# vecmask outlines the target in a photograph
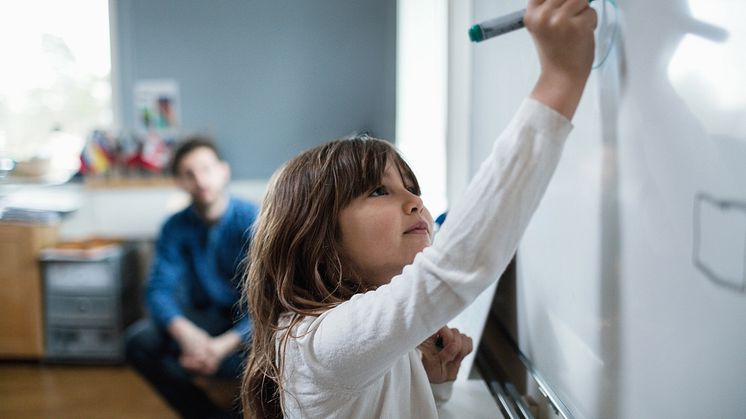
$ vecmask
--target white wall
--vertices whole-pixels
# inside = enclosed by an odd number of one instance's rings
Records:
[[[4,204],[10,206],[41,208],[52,208],[66,213],[60,226],[60,239],[69,240],[91,237],[103,237],[142,240],[152,240],[156,238],[162,224],[169,215],[187,206],[189,202],[188,195],[175,186],[125,187],[98,187],[90,188],[80,184],[71,183],[51,188],[46,187],[28,188],[5,197]],[[267,184],[267,180],[241,180],[231,182],[228,187],[231,194],[260,204],[265,192]]]

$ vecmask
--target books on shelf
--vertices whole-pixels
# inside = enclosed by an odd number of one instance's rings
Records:
[[[84,260],[88,261],[105,259],[121,251],[121,246],[123,242],[121,240],[100,238],[89,238],[83,240],[67,241],[58,243],[53,246],[41,250],[40,255],[41,260]]]
[[[62,218],[62,213],[55,211],[6,207],[7,208],[0,208],[0,221],[6,221],[27,223],[36,224],[48,224],[46,225],[56,224],[60,222]]]
[[[18,191],[6,196],[0,196],[0,221],[8,221],[35,224],[58,224],[66,214],[70,214],[78,209],[80,199],[77,194],[62,190],[39,188]]]

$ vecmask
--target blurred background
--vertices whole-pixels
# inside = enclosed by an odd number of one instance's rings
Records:
[[[426,197],[435,215],[445,210],[445,119],[447,26],[448,2],[377,0],[348,1],[148,0],[32,0],[23,2],[0,1],[0,48],[4,56],[0,88],[0,417],[169,417],[173,415],[139,377],[123,364],[122,332],[131,323],[142,315],[142,290],[158,229],[167,216],[188,204],[188,196],[176,188],[166,169],[174,146],[191,133],[211,135],[232,168],[232,194],[259,203],[269,177],[280,165],[304,149],[337,138],[361,132],[395,142],[403,151],[418,149],[407,157],[420,175]]]

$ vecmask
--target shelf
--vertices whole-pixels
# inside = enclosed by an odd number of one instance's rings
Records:
[[[176,186],[173,178],[169,176],[155,176],[153,177],[123,177],[105,178],[89,177],[84,179],[84,184],[87,189],[111,189],[134,188],[148,188],[171,187]]]

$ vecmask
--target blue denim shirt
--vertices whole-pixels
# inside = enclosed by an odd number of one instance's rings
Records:
[[[256,205],[231,197],[225,212],[217,222],[211,225],[207,224],[191,206],[171,216],[162,227],[160,236],[156,244],[154,261],[146,290],[146,299],[150,313],[156,323],[165,328],[174,317],[184,314],[185,309],[218,309],[232,314],[234,322],[233,329],[246,341],[251,333],[250,321],[244,309],[238,306],[240,295],[240,284],[251,235],[251,228],[257,217],[258,209]]]

